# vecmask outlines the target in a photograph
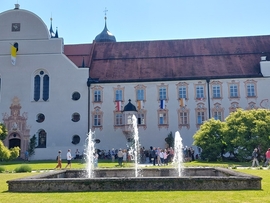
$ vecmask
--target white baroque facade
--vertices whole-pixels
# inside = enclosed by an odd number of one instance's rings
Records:
[[[267,89],[270,83],[269,78],[270,62],[266,60],[270,55],[270,36],[181,40],[174,40],[146,42],[116,42],[114,37],[110,34],[111,41],[95,41],[91,44],[75,45],[64,45],[62,38],[52,37],[44,22],[36,15],[28,11],[17,8],[0,14],[0,112],[2,116],[2,121],[8,129],[8,135],[3,143],[10,148],[16,146],[21,148],[21,157],[24,158],[24,151],[28,148],[29,140],[35,134],[37,138],[37,146],[33,159],[54,159],[59,149],[65,152],[69,149],[74,153],[76,149],[83,153],[86,137],[90,129],[95,132],[95,138],[101,140],[95,147],[104,150],[126,148],[127,141],[130,135],[129,119],[132,114],[137,115],[140,144],[147,149],[151,146],[165,148],[166,144],[165,139],[169,133],[179,131],[182,137],[184,145],[192,146],[194,133],[198,130],[203,122],[212,117],[223,121],[230,113],[238,108],[248,109],[259,108],[269,108],[270,93]],[[11,64],[10,46],[17,46],[16,64]],[[136,109],[123,111],[129,104],[129,99]],[[259,43],[247,43],[256,41]]]

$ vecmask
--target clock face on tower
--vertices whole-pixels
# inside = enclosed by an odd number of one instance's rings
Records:
[[[20,31],[20,23],[12,23],[12,32],[16,32]]]

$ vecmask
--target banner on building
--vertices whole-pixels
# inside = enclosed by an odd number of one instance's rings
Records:
[[[180,107],[184,107],[185,105],[185,98],[180,98],[179,103],[180,101]]]
[[[138,100],[137,102],[137,106],[138,110],[141,110],[143,107],[143,101],[142,100]]]
[[[161,109],[165,109],[165,100],[160,100],[160,107]]]
[[[121,101],[117,101],[116,104],[116,109],[117,111],[121,111]]]
[[[16,61],[17,49],[14,45],[11,45],[11,61],[12,65],[16,65]]]

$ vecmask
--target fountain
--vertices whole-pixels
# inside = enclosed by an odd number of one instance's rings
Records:
[[[87,174],[87,178],[93,178],[94,176],[94,162],[95,148],[95,144],[93,134],[94,136],[94,132],[91,131],[91,128],[86,139],[86,151],[85,155],[87,166],[86,164]]]
[[[135,172],[135,177],[138,177],[138,163],[139,165],[138,159],[140,150],[139,147],[140,147],[139,142],[138,130],[137,123],[137,119],[135,115],[133,115],[132,118],[132,122],[134,133],[134,156]]]
[[[182,174],[183,164],[182,166],[183,160],[183,153],[182,149],[183,149],[182,139],[180,135],[179,131],[176,131],[175,135],[174,146],[174,153],[173,164],[175,165],[178,172],[178,174],[179,178]]]
[[[252,190],[261,190],[261,177],[250,175],[223,168],[206,167],[188,168],[183,168],[181,164],[182,162],[182,140],[179,132],[175,132],[175,154],[174,163],[177,169],[173,168],[145,168],[140,170],[140,174],[138,174],[138,152],[139,144],[138,131],[136,123],[136,117],[132,116],[134,132],[134,150],[133,148],[135,167],[135,178],[134,175],[134,169],[95,169],[95,177],[93,174],[93,160],[94,148],[93,133],[90,131],[88,135],[87,154],[87,170],[88,178],[85,177],[86,170],[57,170],[46,173],[42,173],[37,175],[20,179],[7,181],[9,191],[14,192],[51,192],[68,191],[72,192],[91,191],[157,191],[161,190],[165,191],[180,190]]]

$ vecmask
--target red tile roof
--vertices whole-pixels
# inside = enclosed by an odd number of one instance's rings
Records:
[[[81,66],[84,57],[85,66],[90,67],[90,77],[95,78],[99,78],[100,82],[104,82],[108,81],[115,82],[133,81],[174,80],[200,79],[207,78],[222,78],[261,77],[259,64],[261,56],[270,56],[270,36],[251,36],[247,37],[239,37],[217,38],[180,40],[148,41],[128,42],[110,42],[87,44],[69,45],[65,45],[64,52],[68,58],[74,62],[77,66]]]

